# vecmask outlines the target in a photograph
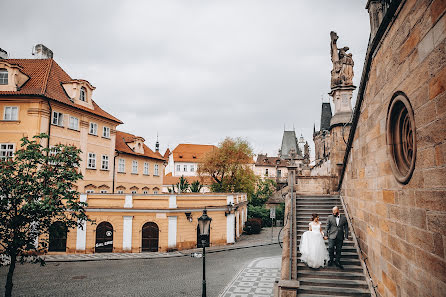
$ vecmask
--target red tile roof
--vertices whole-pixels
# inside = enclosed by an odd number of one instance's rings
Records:
[[[187,144],[186,144],[180,144],[172,151],[173,155],[174,162],[200,162],[200,159],[204,157],[205,154],[214,150],[218,149],[216,146],[212,145]]]
[[[274,167],[277,165],[277,161],[279,161],[278,167],[286,167],[289,165],[287,161],[282,159],[278,157],[268,157],[267,155],[259,154],[255,163],[256,166],[267,166]]]
[[[24,84],[20,90],[16,91],[0,91],[0,95],[37,95],[46,97],[53,100],[70,106],[99,116],[113,121],[119,124],[124,123],[102,109],[92,100],[93,105],[93,109],[73,103],[65,92],[62,84],[74,80],[52,59],[3,59],[4,62],[21,67],[21,71],[31,78]]]
[[[142,138],[132,134],[123,132],[121,131],[116,131],[116,138],[115,149],[120,152],[134,155],[144,157],[165,161],[166,159],[158,152],[154,152],[148,147],[144,144],[143,145],[144,150],[144,154],[141,154],[134,151],[127,145],[127,143],[132,142],[137,138]]]

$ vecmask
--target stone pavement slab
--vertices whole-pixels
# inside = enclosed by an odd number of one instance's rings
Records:
[[[274,287],[275,281],[280,279],[281,256],[275,257],[259,258],[251,262],[248,267],[244,268],[237,274],[229,285],[225,288],[220,297],[272,297],[274,294]]]

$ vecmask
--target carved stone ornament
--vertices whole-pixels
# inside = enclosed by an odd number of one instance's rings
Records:
[[[353,86],[353,77],[354,75],[353,70],[354,62],[351,53],[347,53],[350,47],[345,47],[338,49],[337,44],[338,37],[336,32],[331,31],[330,34],[331,40],[330,44],[331,52],[331,59],[333,64],[333,68],[331,72],[331,89],[342,87],[349,87]]]

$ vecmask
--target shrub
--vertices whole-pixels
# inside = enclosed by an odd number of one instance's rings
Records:
[[[248,234],[259,234],[261,231],[262,226],[261,225],[261,219],[255,218],[249,218],[245,224],[244,231]]]

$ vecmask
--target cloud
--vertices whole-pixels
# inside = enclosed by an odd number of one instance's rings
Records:
[[[349,46],[355,61],[355,85],[359,84],[369,33],[369,20],[365,8],[366,1],[330,1],[326,0],[298,1],[285,0],[281,1],[256,0],[248,1],[184,1],[171,1],[37,1],[10,1],[0,3],[0,10],[10,12],[3,15],[4,32],[1,47],[7,50],[13,58],[30,58],[32,45],[43,43],[54,51],[55,59],[72,77],[86,79],[95,86],[94,99],[102,107],[125,122],[119,129],[144,136],[152,147],[158,131],[162,149],[186,142],[216,144],[227,136],[247,138],[257,152],[275,154],[279,150],[284,124],[288,130],[294,126],[311,143],[313,123],[319,126],[321,96],[328,98],[331,64],[329,50],[330,30],[338,31],[340,46]]]

